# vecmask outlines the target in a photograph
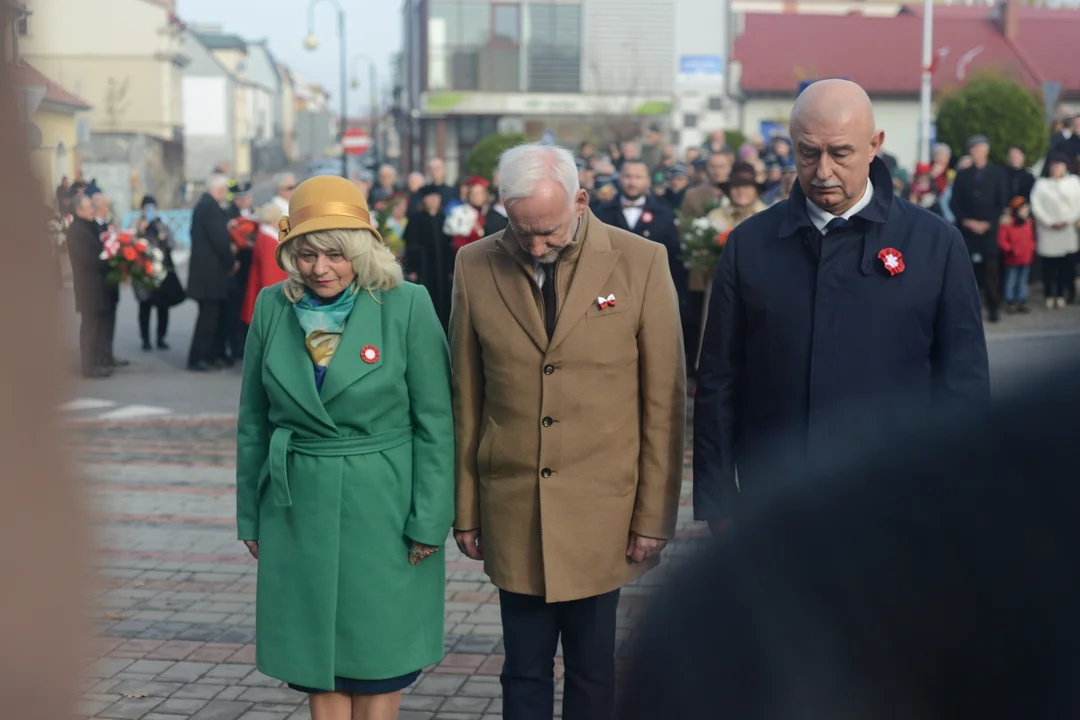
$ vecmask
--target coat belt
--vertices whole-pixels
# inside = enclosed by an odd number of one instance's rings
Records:
[[[276,505],[283,507],[292,507],[292,501],[288,478],[287,461],[289,452],[318,457],[339,457],[363,455],[385,451],[406,444],[413,439],[413,431],[411,427],[374,434],[333,438],[308,438],[296,437],[291,429],[279,427],[271,435],[269,455],[269,472]]]

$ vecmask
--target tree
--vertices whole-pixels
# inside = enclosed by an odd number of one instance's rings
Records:
[[[511,148],[527,142],[526,136],[515,133],[503,133],[489,136],[476,143],[470,151],[466,159],[465,168],[467,176],[480,176],[490,181],[502,153]]]
[[[1042,102],[1034,94],[1018,83],[997,74],[984,74],[972,78],[961,88],[947,95],[940,104],[937,116],[937,139],[948,144],[958,155],[962,153],[969,138],[976,135],[985,135],[990,141],[992,161],[1004,164],[1009,145],[1018,145],[1024,149],[1029,158],[1040,158],[1045,154],[1048,143],[1048,134]]]

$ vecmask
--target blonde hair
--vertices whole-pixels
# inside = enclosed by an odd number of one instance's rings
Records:
[[[300,302],[307,289],[298,268],[297,259],[302,250],[309,249],[324,252],[337,252],[351,261],[356,276],[350,287],[351,292],[365,290],[369,292],[392,290],[403,282],[403,270],[390,249],[378,241],[372,231],[361,229],[337,229],[308,233],[288,243],[281,251],[281,264],[289,276],[284,285],[284,294],[293,303]]]
[[[280,206],[272,202],[268,202],[258,211],[258,216],[261,222],[268,225],[276,226],[284,213]]]

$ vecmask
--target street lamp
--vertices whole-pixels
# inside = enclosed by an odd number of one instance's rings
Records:
[[[341,108],[341,119],[339,131],[339,142],[341,146],[342,176],[348,180],[348,166],[344,140],[345,133],[347,129],[347,98],[348,86],[345,13],[343,8],[338,0],[311,0],[308,10],[308,34],[304,41],[304,45],[308,51],[313,51],[320,45],[314,29],[314,9],[321,2],[328,2],[336,7],[338,14],[338,27],[340,38],[340,66],[341,94],[340,98]]]
[[[378,145],[379,131],[379,114],[377,104],[376,66],[373,60],[365,55],[358,55],[353,58],[352,86],[355,90],[361,86],[358,78],[357,65],[361,60],[368,65],[369,73],[369,91],[370,119],[372,143],[372,154],[377,166],[379,159]]]

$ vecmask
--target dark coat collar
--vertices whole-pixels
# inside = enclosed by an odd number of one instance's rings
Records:
[[[869,205],[858,213],[856,217],[878,224],[886,223],[894,198],[893,179],[884,161],[878,157],[871,160],[869,178],[873,186],[873,196]],[[780,229],[780,237],[793,236],[800,228],[813,226],[807,210],[807,200],[800,184],[796,182],[789,197]]]

